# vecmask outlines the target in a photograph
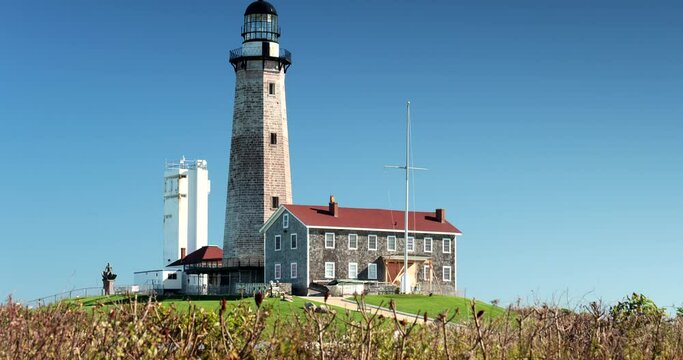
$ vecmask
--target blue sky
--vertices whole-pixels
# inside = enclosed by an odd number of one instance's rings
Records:
[[[572,301],[601,298],[613,302],[634,291],[643,292],[662,305],[682,304],[680,255],[683,251],[683,63],[683,4],[673,1],[350,1],[276,1],[283,33],[280,44],[293,52],[293,64],[287,75],[287,98],[295,203],[323,204],[332,192],[343,206],[401,208],[403,199],[401,174],[382,165],[402,161],[405,100],[413,101],[414,162],[431,170],[415,175],[415,208],[422,210],[446,207],[448,218],[465,233],[459,241],[459,285],[467,294],[484,300],[549,299],[565,296]],[[110,261],[121,283],[131,283],[133,271],[158,267],[161,261],[162,175],[164,161],[185,157],[207,159],[213,188],[210,197],[210,244],[222,244],[228,154],[235,76],[226,59],[229,50],[240,46],[242,14],[249,1],[118,0],[0,1],[0,152],[4,155],[0,184],[3,194],[0,209],[0,294],[29,299],[73,288],[99,285],[99,272]]]

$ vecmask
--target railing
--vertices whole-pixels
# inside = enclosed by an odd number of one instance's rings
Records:
[[[88,287],[86,288],[75,289],[39,298],[26,302],[26,306],[35,306],[39,307],[58,302],[62,300],[90,296],[101,296],[105,293],[102,287]]]
[[[237,284],[225,285],[210,285],[206,284],[196,285],[188,285],[184,290],[184,294],[189,295],[239,295],[245,297],[249,297],[257,292],[261,292],[265,294],[271,292],[283,292],[291,294],[292,288],[291,283],[235,283]]]
[[[183,169],[194,170],[198,168],[205,169],[207,168],[207,164],[205,160],[186,160],[184,158],[178,161],[167,161],[165,164],[165,170],[176,170]]]
[[[262,259],[253,259],[249,258],[247,259],[227,259],[226,264],[225,262],[225,267],[229,268],[240,267],[264,267],[264,263]]]
[[[230,50],[229,55],[229,59],[231,62],[235,59],[242,57],[242,48],[238,48],[236,49]]]
[[[242,48],[238,48],[236,49],[230,50],[229,54],[229,58],[230,62],[243,57],[259,57],[263,54],[248,54],[244,53]],[[280,48],[279,54],[278,58],[283,61],[287,63],[291,63],[292,56],[291,52],[284,48]]]
[[[222,268],[222,261],[218,260],[220,261],[207,261],[199,263],[193,264],[187,264],[185,265],[185,269],[209,269]]]
[[[292,56],[290,51],[286,50],[288,49],[281,48],[280,51],[280,59],[283,59],[287,61],[285,62],[291,63]]]
[[[104,296],[104,289],[101,287],[86,287],[62,292],[55,294],[31,300],[26,302],[25,305],[29,307],[40,307],[56,303],[64,300],[92,296]],[[113,294],[122,295],[127,295],[136,294],[143,295],[162,294],[164,290],[162,284],[146,284],[144,285],[121,285],[114,288]]]

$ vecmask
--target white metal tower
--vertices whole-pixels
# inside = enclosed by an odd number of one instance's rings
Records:
[[[207,162],[203,160],[187,160],[183,157],[179,162],[169,162],[165,163],[164,180],[164,207],[163,230],[164,242],[163,265],[165,266],[202,247],[208,245],[208,196],[210,192],[210,181],[208,177]]]

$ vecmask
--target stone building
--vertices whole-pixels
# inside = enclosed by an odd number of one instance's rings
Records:
[[[260,0],[252,3],[246,8],[242,30],[242,47],[230,51],[229,60],[236,74],[233,121],[229,165],[223,249],[224,285],[242,282],[263,281],[263,244],[258,230],[280,205],[292,203],[291,179],[285,93],[285,74],[291,63],[291,54],[279,45],[280,30],[277,11],[270,3]]]
[[[309,289],[341,283],[370,284],[391,283],[399,286],[404,272],[404,211],[394,210],[339,207],[332,196],[327,206],[292,205],[288,204],[282,205],[261,228],[265,257],[264,281],[278,281],[291,284],[294,294],[307,294]],[[445,210],[439,208],[434,212],[409,212],[408,265],[407,273],[412,292],[429,292],[455,295],[457,288],[457,262],[456,251],[457,237],[462,233],[445,219]]]

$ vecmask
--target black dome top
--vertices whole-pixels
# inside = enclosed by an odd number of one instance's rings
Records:
[[[244,15],[259,14],[268,14],[277,15],[277,12],[274,6],[268,2],[263,0],[257,0],[249,5],[246,9]]]

